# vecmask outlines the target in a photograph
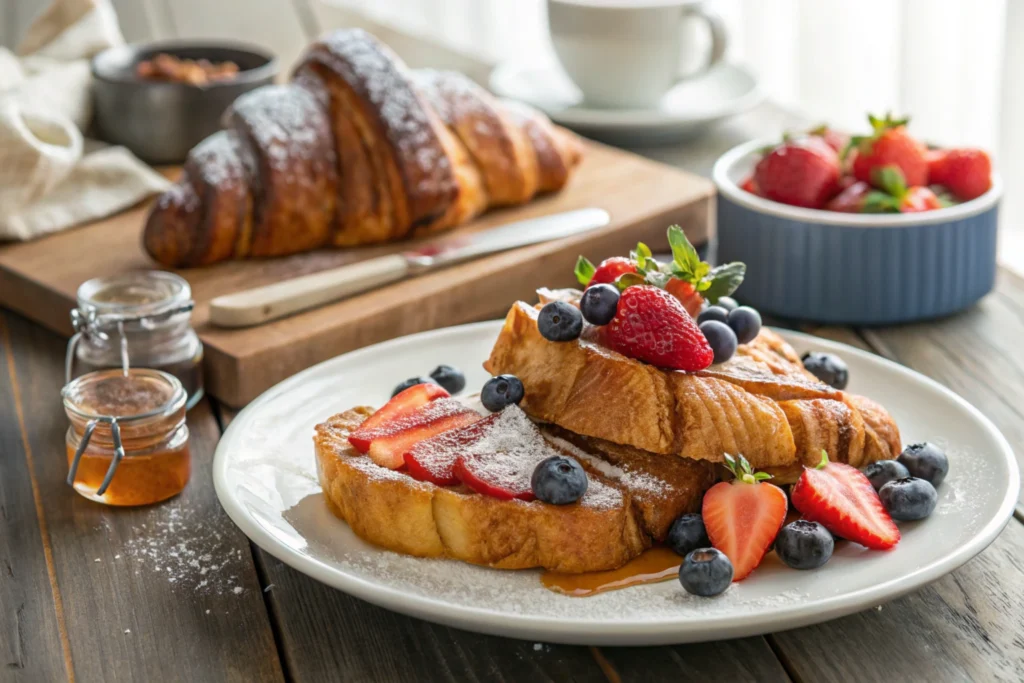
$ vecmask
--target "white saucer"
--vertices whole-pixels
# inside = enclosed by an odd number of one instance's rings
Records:
[[[649,645],[733,638],[794,628],[835,618],[891,600],[951,572],[985,548],[1000,532],[1012,514],[1019,486],[1018,470],[1010,445],[986,417],[943,386],[906,368],[848,346],[792,332],[782,333],[798,352],[812,349],[840,354],[850,366],[850,390],[876,399],[891,410],[907,443],[929,439],[945,447],[952,463],[933,515],[924,521],[901,524],[902,540],[891,552],[868,551],[852,543],[842,543],[826,566],[806,573],[786,568],[771,554],[753,575],[715,599],[689,597],[675,580],[583,598],[566,597],[543,588],[537,570],[505,571],[473,566],[456,561],[407,557],[365,543],[327,509],[318,481],[312,443],[313,425],[356,404],[382,405],[398,380],[426,372],[440,363],[458,364],[473,391],[488,377],[481,367],[501,327],[501,320],[421,333],[372,346],[323,362],[266,391],[235,418],[218,445],[213,467],[217,496],[229,516],[253,542],[299,571],[357,597],[398,612],[464,629],[537,641],[600,645]]]
[[[523,101],[543,111],[554,121],[589,136],[623,144],[644,144],[665,143],[693,136],[714,123],[752,108],[762,101],[764,95],[754,74],[745,67],[731,64],[720,64],[704,74],[679,84],[666,94],[657,108],[645,109],[604,109],[587,107],[579,90],[558,66],[533,66],[507,62],[495,68],[489,80],[490,89],[499,96]]]

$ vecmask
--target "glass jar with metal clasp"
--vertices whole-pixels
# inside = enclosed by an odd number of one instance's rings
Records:
[[[162,271],[142,271],[89,280],[80,286],[77,293],[77,307],[71,313],[74,334],[69,342],[66,363],[66,384],[79,375],[105,368],[148,368],[166,372],[179,380],[187,395],[187,408],[194,406],[203,394],[202,364],[203,346],[191,324],[191,312],[194,306],[189,285],[182,277]]]

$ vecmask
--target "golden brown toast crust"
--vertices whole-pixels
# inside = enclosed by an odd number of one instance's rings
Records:
[[[776,333],[766,329],[733,360],[696,374],[662,370],[619,354],[584,339],[558,344],[543,339],[537,327],[537,309],[519,301],[512,307],[484,368],[493,374],[515,374],[523,382],[526,394],[521,407],[534,418],[580,434],[653,453],[721,463],[726,453],[745,455],[754,467],[775,473],[782,483],[794,481],[802,465],[816,463],[825,448],[831,459],[860,466],[876,460],[897,457],[900,446],[898,428],[885,410],[876,403],[835,390],[818,382],[804,370],[794,351]]]
[[[374,411],[361,407],[334,416],[316,427],[314,439],[319,479],[330,509],[365,540],[391,550],[420,557],[445,557],[502,569],[546,568],[554,571],[575,573],[616,568],[642,552],[651,542],[643,532],[629,493],[613,486],[591,470],[591,485],[581,502],[564,506],[516,500],[506,501],[473,493],[461,488],[443,488],[376,465],[370,458],[357,454],[347,441],[348,434]],[[704,490],[694,483],[695,498],[698,503]]]

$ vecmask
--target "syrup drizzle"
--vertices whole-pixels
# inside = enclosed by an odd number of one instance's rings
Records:
[[[570,574],[545,571],[540,578],[542,585],[555,592],[574,597],[584,597],[632,586],[661,582],[677,577],[682,558],[666,547],[658,546],[649,549],[615,570]]]

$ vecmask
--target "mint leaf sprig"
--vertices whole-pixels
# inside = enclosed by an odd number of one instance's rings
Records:
[[[746,265],[739,262],[723,264],[713,268],[701,259],[679,225],[673,225],[668,228],[667,235],[672,254],[672,262],[661,263],[654,259],[649,247],[641,241],[630,254],[630,259],[636,264],[637,273],[624,273],[614,282],[620,291],[635,285],[648,284],[664,289],[673,278],[690,283],[709,303],[715,304],[721,297],[731,295],[744,280]],[[582,286],[587,287],[597,268],[584,257],[580,256],[574,270],[577,279]]]

